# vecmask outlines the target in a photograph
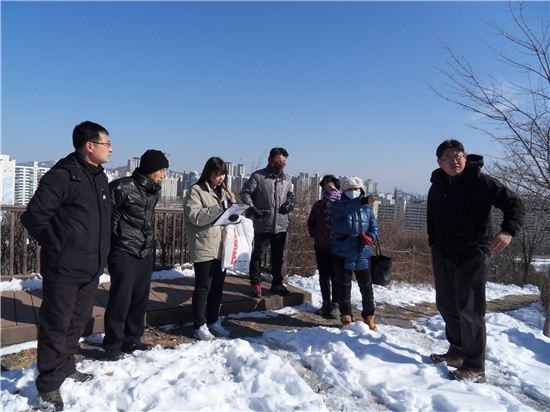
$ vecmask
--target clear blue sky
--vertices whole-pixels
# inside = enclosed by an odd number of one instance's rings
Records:
[[[117,167],[151,147],[169,152],[174,170],[201,170],[207,158],[213,155],[251,167],[265,165],[268,148],[282,145],[290,151],[287,169],[292,174],[302,171],[373,177],[384,191],[397,186],[408,191],[427,192],[431,170],[436,167],[434,148],[445,138],[454,137],[463,141],[469,153],[495,154],[495,146],[469,126],[473,116],[443,101],[427,85],[441,86],[443,80],[433,65],[441,64],[446,57],[439,40],[445,41],[467,56],[481,73],[503,79],[507,73],[484,42],[504,45],[487,22],[512,27],[507,3],[401,3],[355,2],[347,3],[233,2],[212,3],[162,2],[72,2],[36,3],[2,1],[2,152],[20,161],[57,159],[72,151],[71,132],[75,124],[86,119],[99,122],[110,131],[114,154],[108,167]],[[527,3],[528,18],[548,16],[548,3]]]

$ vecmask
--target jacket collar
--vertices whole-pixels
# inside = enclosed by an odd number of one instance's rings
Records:
[[[286,175],[284,171],[284,169],[277,173],[276,172],[272,166],[268,165],[265,169],[266,175],[275,178],[284,178]]]
[[[436,169],[432,172],[431,179],[430,178],[431,183],[441,183],[446,184],[451,183],[465,179],[470,179],[478,177],[484,164],[483,156],[478,155],[474,154],[469,154],[466,159],[467,161],[464,171],[460,174],[456,176],[452,177],[448,175],[440,168]]]
[[[147,192],[150,193],[154,194],[158,193],[161,189],[161,186],[153,181],[147,177],[138,172],[137,168],[133,173],[132,176],[133,180]]]

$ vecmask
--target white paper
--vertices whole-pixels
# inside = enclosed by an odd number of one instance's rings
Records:
[[[225,210],[223,214],[217,219],[214,225],[226,225],[238,223],[240,219],[236,221],[231,222],[228,217],[234,214],[241,216],[250,206],[245,204],[232,204],[229,208]]]

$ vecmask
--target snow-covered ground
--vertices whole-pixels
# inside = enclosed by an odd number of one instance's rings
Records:
[[[521,411],[550,409],[550,341],[540,331],[544,319],[538,304],[508,313],[492,313],[487,316],[487,384],[477,384],[447,380],[447,366],[430,364],[429,353],[446,351],[443,321],[438,315],[416,323],[412,330],[381,324],[379,332],[373,333],[360,321],[345,330],[323,326],[290,330],[265,332],[260,338],[221,340],[183,344],[174,349],[155,348],[146,352],[138,352],[114,363],[86,360],[78,365],[79,370],[96,375],[92,381],[81,384],[68,379],[61,388],[67,411],[105,411],[254,410],[263,411],[322,410],[473,411]],[[1,377],[0,406],[3,411],[23,411],[37,405],[37,394],[34,382],[36,371],[34,366],[28,369],[3,372]],[[376,304],[409,305],[420,302],[434,302],[433,288],[393,283],[389,288],[375,287]],[[318,277],[304,278],[293,275],[288,282],[311,291],[313,303],[272,312],[255,313],[255,317],[274,317],[312,310],[320,303]],[[487,291],[490,299],[519,294],[538,294],[537,288],[488,284]],[[192,276],[191,268],[180,268],[162,276]],[[2,349],[3,355],[34,346],[36,342]],[[360,295],[355,285],[352,298],[355,305],[360,305]],[[242,313],[231,318],[250,316]],[[90,338],[100,341],[100,334]]]

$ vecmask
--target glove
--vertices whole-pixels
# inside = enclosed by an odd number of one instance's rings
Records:
[[[360,235],[360,241],[363,246],[370,246],[374,249],[375,249],[377,245],[375,241],[368,235],[364,232],[361,232]]]
[[[235,222],[239,220],[239,215],[235,214],[233,214],[229,216],[228,219],[231,222]]]
[[[279,209],[279,213],[283,214],[287,214],[291,211],[293,210],[294,206],[290,201],[286,201],[281,205]]]
[[[362,205],[371,204],[373,204],[374,203],[376,199],[376,195],[372,194],[371,195],[363,197],[360,202],[361,202]]]
[[[256,217],[261,217],[265,215],[267,211],[259,209],[255,207],[251,207],[250,209],[253,215],[258,216]]]

